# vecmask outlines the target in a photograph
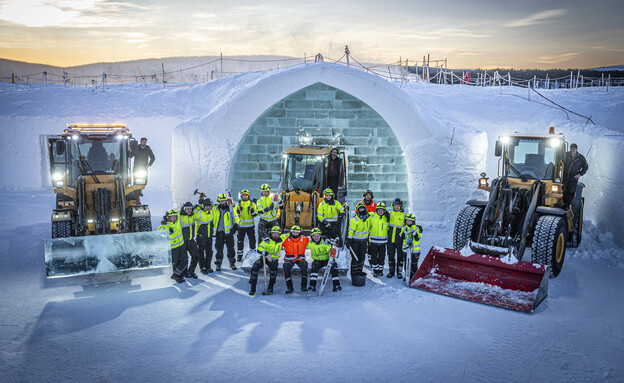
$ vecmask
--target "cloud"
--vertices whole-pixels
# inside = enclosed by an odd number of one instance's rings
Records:
[[[577,52],[570,52],[572,53],[568,53],[552,56],[541,56],[537,58],[536,57],[533,61],[540,63],[549,64],[554,64],[563,62],[575,56],[579,55],[579,53]]]
[[[132,18],[132,25],[137,27],[137,10],[144,11],[149,9],[134,4],[121,2],[107,2],[103,0],[8,0],[0,6],[0,20],[26,27],[35,28],[54,27],[73,28],[110,27],[118,28],[120,16],[129,22]]]
[[[549,10],[536,13],[528,17],[511,22],[506,25],[508,27],[522,27],[536,24],[545,20],[557,17],[563,15],[568,11],[565,9],[556,9],[554,10]]]

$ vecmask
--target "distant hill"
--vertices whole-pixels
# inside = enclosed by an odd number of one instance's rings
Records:
[[[624,65],[618,65],[616,66],[610,66],[606,67],[596,68],[591,69],[591,70],[600,71],[624,71]]]

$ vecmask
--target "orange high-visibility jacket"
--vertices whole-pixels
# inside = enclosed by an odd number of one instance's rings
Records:
[[[282,243],[282,246],[285,250],[285,260],[301,259],[305,259],[305,253],[306,247],[309,241],[309,237],[301,236],[294,238],[290,236]]]

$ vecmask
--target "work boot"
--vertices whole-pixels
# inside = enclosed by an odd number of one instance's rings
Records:
[[[236,270],[237,268],[235,264],[233,262],[230,266],[231,270]]]
[[[287,285],[286,294],[290,294],[294,293],[294,289],[292,281],[287,281]]]
[[[221,271],[221,265],[216,265],[216,271]]]
[[[209,273],[208,272],[206,268],[202,268],[201,267],[200,272],[205,275],[205,274]]]
[[[256,291],[256,285],[254,284],[252,284],[250,289],[249,294],[250,296],[254,296]]]
[[[177,276],[174,278],[176,282],[177,283],[179,284],[185,282],[185,279],[181,276]]]
[[[342,289],[343,288],[339,285],[335,285],[333,288],[333,292],[341,291]]]
[[[387,278],[391,278],[394,277],[395,274],[394,271],[390,271],[387,275]]]
[[[397,278],[399,279],[403,279],[403,276],[401,272],[398,272],[397,274]]]
[[[271,285],[269,285],[266,291],[261,294],[264,295],[272,295],[273,293],[273,286]]]
[[[206,269],[206,273],[212,273],[215,271],[211,268],[209,267]]]
[[[315,286],[310,285],[308,288],[308,292],[315,292],[316,290]]]

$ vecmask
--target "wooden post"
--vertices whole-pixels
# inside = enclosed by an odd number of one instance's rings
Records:
[[[608,92],[610,83],[610,73],[608,76],[608,81],[606,87],[606,92]]]
[[[162,73],[162,83],[164,84],[166,83],[165,76],[164,63],[161,63]]]
[[[570,89],[572,89],[573,83],[573,73],[571,70],[570,75]]]

